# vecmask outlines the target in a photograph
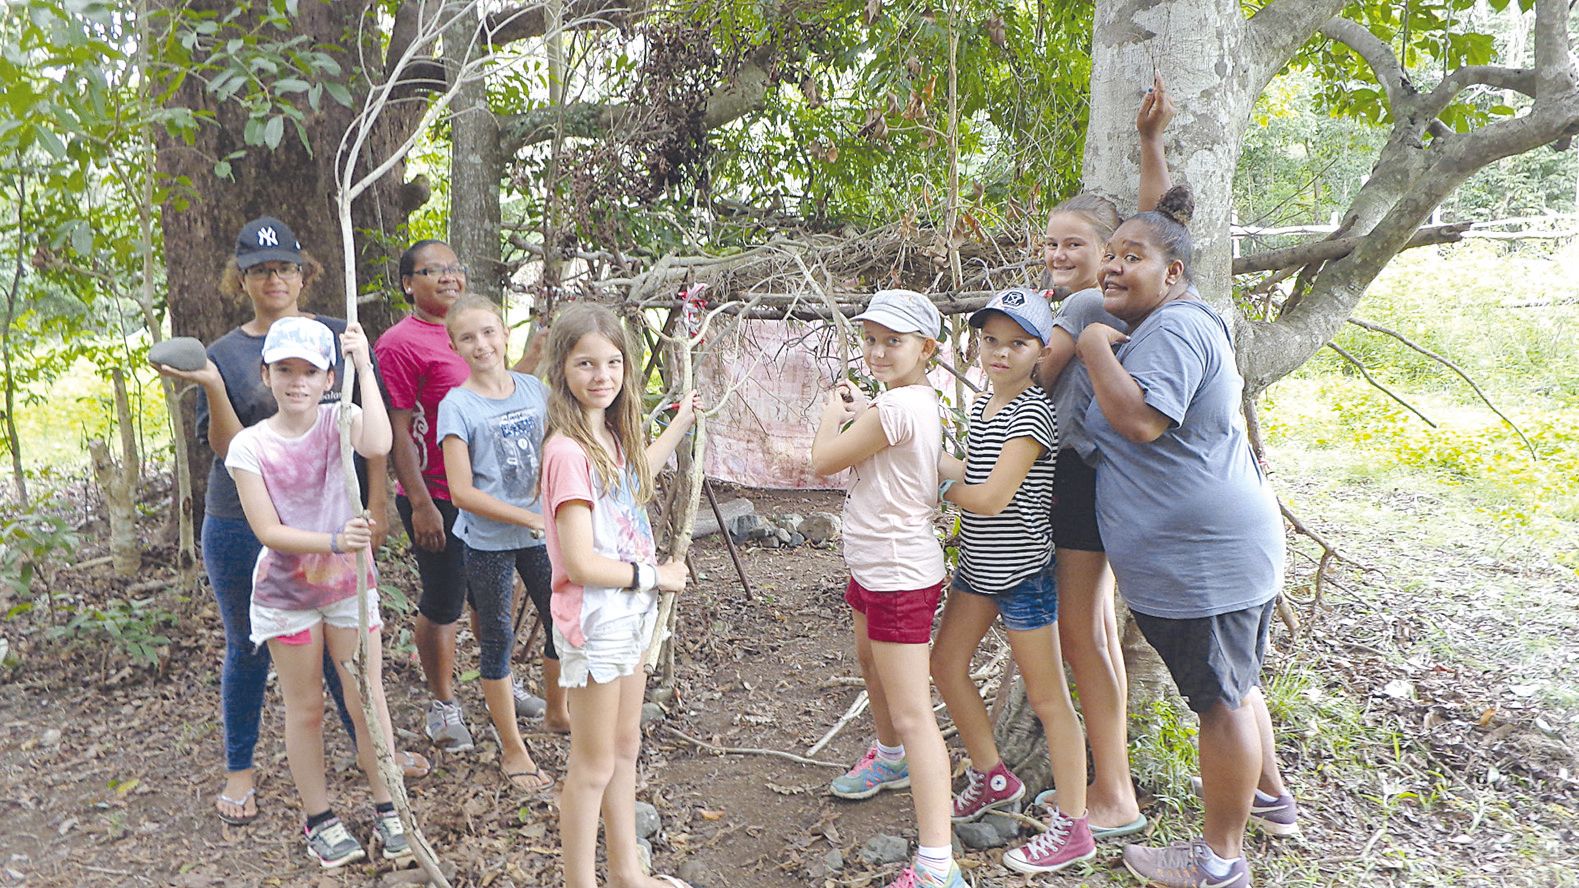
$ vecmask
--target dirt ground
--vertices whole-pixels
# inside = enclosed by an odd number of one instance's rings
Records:
[[[1372,569],[1339,564],[1319,609],[1296,603],[1300,632],[1277,627],[1268,666],[1281,752],[1305,812],[1302,839],[1248,844],[1259,885],[1573,885],[1579,806],[1573,738],[1579,735],[1579,701],[1573,677],[1579,650],[1575,573],[1538,555],[1493,548],[1485,525],[1423,497],[1388,490],[1327,489],[1313,480],[1281,478],[1280,489],[1296,493],[1312,522]],[[224,827],[212,813],[221,767],[217,698],[221,632],[206,591],[185,608],[160,674],[134,669],[98,648],[45,641],[47,618],[0,621],[19,665],[0,675],[0,885],[374,885],[388,879],[389,868],[368,864],[323,875],[300,849],[300,812],[286,770],[278,698],[271,689],[258,750],[260,819],[246,828]],[[663,815],[654,846],[658,871],[684,873],[699,888],[885,884],[897,867],[868,867],[857,852],[876,833],[914,836],[906,793],[847,804],[823,793],[835,769],[760,754],[720,755],[697,744],[803,753],[842,716],[858,692],[837,550],[748,550],[753,597],[743,593],[716,535],[693,550],[701,578],[682,599],[678,681],[667,719],[647,729],[638,795]],[[552,803],[515,794],[499,775],[490,742],[473,755],[440,757],[433,775],[409,787],[424,830],[464,886],[557,885],[557,837]],[[1134,751],[1161,838],[1182,838],[1198,826],[1199,809],[1178,784],[1182,763],[1139,760],[1168,744],[1164,738]],[[1028,879],[1000,867],[1002,849],[966,854],[968,877],[978,886],[1133,884],[1118,863],[1119,845],[1104,846],[1095,866],[1053,877]],[[390,633],[385,680],[402,746],[418,748],[425,694],[407,633]],[[337,809],[358,834],[369,832],[369,800],[342,733],[327,719]],[[746,492],[761,514],[839,509],[837,495]],[[842,731],[817,758],[842,766],[860,755],[871,730],[864,716]],[[535,755],[552,773],[562,773],[567,740],[535,730],[526,737]],[[89,575],[57,593],[92,600],[118,589],[108,578]],[[462,684],[463,701],[480,741],[486,740],[480,689],[474,678]],[[385,552],[386,580],[412,588],[404,557]],[[1292,590],[1308,597],[1309,559],[1295,556]],[[461,669],[475,668],[475,648],[463,632]],[[840,850],[845,867],[826,873],[825,856]],[[1141,714],[1136,733],[1156,727]]]

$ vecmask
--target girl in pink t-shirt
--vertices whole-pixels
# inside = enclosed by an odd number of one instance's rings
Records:
[[[642,871],[634,826],[635,780],[645,676],[639,662],[656,629],[656,590],[681,591],[688,576],[683,561],[656,562],[652,535],[644,507],[653,494],[652,476],[667,460],[696,418],[696,396],[683,397],[670,427],[649,446],[644,442],[639,355],[617,317],[604,306],[577,304],[565,308],[553,322],[548,349],[548,436],[544,443],[540,485],[552,571],[553,636],[560,659],[560,682],[567,690],[571,729],[570,755],[560,803],[562,862],[567,888],[595,888],[598,821],[602,809],[610,882],[629,888],[676,888],[685,884],[670,876],[650,877]]]
[[[938,399],[926,376],[927,363],[935,353],[942,319],[930,299],[909,290],[889,290],[876,293],[866,311],[854,318],[863,322],[863,356],[872,376],[887,387],[869,405],[861,391],[843,381],[828,397],[811,451],[812,469],[825,476],[853,467],[856,477],[843,508],[844,553],[851,575],[844,599],[852,608],[858,657],[871,704],[878,739],[851,770],[833,781],[829,791],[842,798],[865,799],[885,789],[911,788],[920,841],[914,865],[905,869],[890,888],[964,888],[965,882],[951,852],[949,757],[931,706],[929,640],[945,572],[943,554],[933,529],[942,434]]]
[[[309,854],[326,869],[364,858],[363,848],[333,813],[327,795],[323,751],[323,652],[326,645],[340,675],[356,735],[358,760],[369,781],[375,806],[374,827],[386,860],[411,854],[389,790],[377,769],[375,754],[356,689],[344,668],[358,646],[357,552],[370,552],[371,526],[364,514],[354,514],[347,500],[340,452],[336,404],[319,404],[334,382],[332,333],[316,320],[286,316],[270,326],[262,351],[262,378],[278,405],[276,414],[236,434],[225,457],[249,525],[263,546],[254,569],[251,609],[252,642],[268,644],[284,699],[287,758],[306,818],[304,833]],[[340,340],[345,359],[355,364],[364,408],[351,407],[351,445],[364,457],[384,456],[390,450],[392,434],[360,325],[350,324]],[[381,638],[374,577],[369,576],[367,690],[385,725],[389,724],[381,676]],[[386,727],[385,747],[395,748]]]

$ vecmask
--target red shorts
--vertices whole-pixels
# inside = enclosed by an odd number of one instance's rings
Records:
[[[920,590],[874,591],[865,588],[851,577],[847,586],[844,599],[852,608],[866,617],[868,638],[872,641],[905,644],[926,644],[930,643],[933,620],[941,595],[943,582]]]

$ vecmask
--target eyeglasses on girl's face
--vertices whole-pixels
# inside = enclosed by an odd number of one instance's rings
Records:
[[[273,275],[283,280],[290,280],[300,277],[302,273],[302,266],[295,264],[265,264],[248,267],[243,273],[246,279],[254,281],[264,281]]]
[[[454,265],[432,266],[414,270],[414,274],[426,277],[442,277],[447,276],[464,277],[468,275],[468,269],[462,265],[456,264]]]

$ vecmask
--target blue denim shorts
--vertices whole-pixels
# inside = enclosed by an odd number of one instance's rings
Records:
[[[1011,631],[1029,631],[1043,628],[1056,622],[1058,614],[1058,595],[1055,577],[1054,563],[1050,561],[1044,568],[1007,590],[996,594],[975,592],[959,573],[953,578],[952,587],[965,593],[992,598],[996,604],[1005,628]]]

